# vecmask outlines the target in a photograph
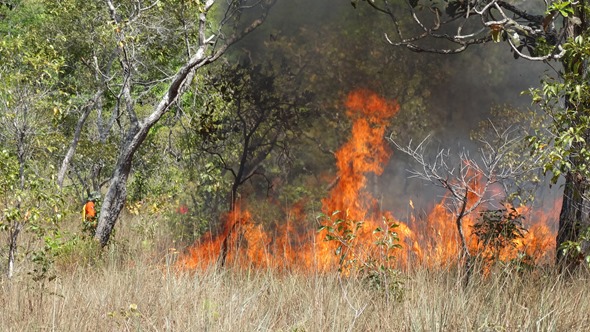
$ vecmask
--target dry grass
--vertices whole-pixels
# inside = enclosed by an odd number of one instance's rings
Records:
[[[137,243],[112,246],[95,260],[87,259],[93,252],[87,248],[58,262],[56,279],[43,283],[33,281],[24,273],[12,280],[0,279],[0,330],[5,331],[511,331],[577,331],[590,330],[590,284],[587,273],[567,278],[543,271],[521,274],[502,271],[487,278],[475,276],[468,288],[461,287],[453,271],[419,269],[402,275],[404,296],[400,301],[388,300],[382,291],[378,291],[355,279],[340,279],[336,274],[326,275],[253,270],[213,269],[180,273],[173,272],[172,262],[174,255],[167,252],[165,243],[153,243],[148,246],[137,238]],[[139,235],[128,232],[118,238],[133,238]]]

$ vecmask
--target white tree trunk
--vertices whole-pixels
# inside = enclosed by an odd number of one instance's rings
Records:
[[[21,222],[16,222],[11,231],[9,237],[9,244],[8,263],[7,276],[10,280],[14,274],[15,259],[17,251],[17,242],[19,234],[22,229],[23,225]]]

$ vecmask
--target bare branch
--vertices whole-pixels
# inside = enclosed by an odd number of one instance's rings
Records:
[[[427,137],[414,147],[411,140],[407,145],[403,146],[391,137],[389,139],[398,150],[410,156],[418,164],[417,168],[409,170],[410,177],[417,178],[444,189],[449,193],[444,196],[444,204],[448,211],[455,217],[455,221],[461,242],[461,249],[466,257],[470,256],[462,226],[462,220],[466,216],[489,204],[493,205],[506,199],[508,187],[507,183],[535,169],[535,164],[529,167],[525,160],[520,160],[515,163],[506,161],[508,154],[520,140],[514,128],[508,128],[502,131],[492,124],[493,131],[496,136],[494,141],[480,140],[481,145],[477,158],[471,156],[465,148],[454,157],[448,149],[439,149],[428,161],[426,147],[429,137]],[[499,185],[503,191],[491,190]],[[451,165],[458,162],[458,166]]]
[[[565,27],[561,27],[561,33],[553,28],[547,26],[546,7],[537,14],[532,14],[514,5],[503,0],[476,0],[470,1],[452,0],[441,3],[412,1],[407,0],[400,3],[387,0],[376,1],[366,1],[379,12],[388,16],[394,27],[394,33],[386,33],[385,38],[389,44],[396,46],[403,46],[415,52],[424,52],[444,54],[453,54],[462,52],[472,45],[504,40],[508,42],[516,55],[531,61],[544,61],[560,59],[564,54],[561,44],[564,40],[555,36],[562,36]],[[527,50],[532,53],[538,40],[547,41],[554,48],[546,55],[524,54],[520,45],[521,40],[527,44]],[[410,14],[398,14],[403,11]]]

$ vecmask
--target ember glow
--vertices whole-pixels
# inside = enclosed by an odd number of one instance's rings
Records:
[[[343,248],[342,242],[326,240],[327,230],[317,231],[319,225],[310,225],[305,221],[302,203],[291,207],[287,219],[270,231],[255,221],[245,207],[238,205],[223,218],[223,228],[217,235],[206,234],[179,259],[178,266],[183,269],[193,269],[221,262],[232,266],[310,271],[329,271],[341,268],[342,250],[348,250],[346,258],[360,263],[376,257],[383,248],[376,244],[379,236],[374,230],[387,228],[391,221],[398,225],[393,229],[398,235],[402,248],[395,251],[395,260],[386,262],[401,268],[410,268],[414,265],[445,266],[458,261],[460,244],[454,216],[444,207],[444,200],[434,206],[425,218],[416,219],[412,213],[406,221],[394,219],[394,211],[382,211],[376,199],[365,189],[368,176],[380,176],[393,153],[385,140],[387,125],[400,108],[395,101],[386,100],[368,90],[357,90],[350,93],[346,100],[347,115],[353,122],[350,139],[336,152],[337,180],[326,198],[322,199],[322,212],[326,216],[319,221],[325,226],[347,219],[351,224],[342,224],[340,233],[353,232],[354,238]],[[529,231],[513,245],[503,249],[499,255],[502,260],[514,259],[526,254],[536,263],[551,262],[554,254],[555,234],[546,223],[551,220],[556,220],[559,203],[552,210],[531,212],[519,207],[519,212],[525,216],[525,226]],[[478,214],[473,213],[463,218],[463,228],[471,254],[483,251],[472,231]],[[414,204],[410,199],[409,204],[414,212]]]

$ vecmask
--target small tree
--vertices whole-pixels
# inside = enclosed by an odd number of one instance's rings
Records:
[[[41,26],[42,20],[41,10],[36,6],[27,7],[19,3],[11,7],[4,20],[0,21],[0,46],[0,90],[0,230],[8,232],[8,261],[7,274],[10,279],[14,274],[19,235],[28,227],[32,230],[44,230],[45,222],[55,223],[61,216],[55,208],[57,200],[53,198],[54,189],[49,175],[52,168],[45,163],[56,149],[49,138],[55,134],[51,126],[52,95],[56,93],[57,78],[64,61],[51,46],[44,43],[34,32]],[[44,164],[35,163],[36,159]]]
[[[514,207],[483,210],[480,214],[477,223],[473,225],[473,234],[477,237],[478,241],[483,247],[483,253],[492,263],[498,261],[502,250],[510,246],[515,246],[515,241],[524,237],[525,230],[522,222],[524,218]]]
[[[528,160],[516,160],[512,159],[510,163],[506,163],[506,156],[511,150],[522,138],[515,134],[515,128],[509,128],[503,131],[494,130],[498,144],[494,145],[485,140],[481,140],[482,146],[479,150],[479,156],[475,158],[464,148],[454,159],[449,150],[439,150],[434,156],[433,160],[429,160],[426,151],[426,145],[428,137],[413,148],[411,140],[407,146],[402,146],[393,139],[389,138],[397,149],[407,154],[417,162],[420,167],[410,171],[411,177],[423,180],[446,190],[445,201],[446,208],[455,217],[455,225],[460,241],[460,251],[459,260],[463,262],[465,273],[465,282],[468,282],[472,269],[472,257],[464,231],[463,221],[465,217],[486,206],[498,203],[507,197],[509,184],[518,178],[536,169],[533,162],[532,167]]]
[[[320,215],[320,226],[318,231],[325,233],[325,241],[332,241],[336,247],[334,253],[338,258],[338,272],[344,275],[357,274],[372,287],[384,292],[386,301],[395,300],[400,300],[402,295],[401,282],[397,275],[395,254],[402,248],[397,230],[400,225],[393,220],[383,218],[383,226],[368,230],[363,221],[352,220],[347,216],[341,217],[342,212],[336,211],[330,216]],[[367,232],[371,232],[374,242],[370,243],[365,242]]]
[[[307,91],[300,91],[300,87],[291,80],[283,71],[275,73],[273,69],[258,65],[245,64],[225,67],[219,75],[207,82],[216,94],[221,95],[226,105],[217,105],[225,115],[219,116],[207,127],[200,126],[203,137],[198,138],[202,143],[196,148],[215,158],[223,169],[231,175],[230,210],[232,210],[238,198],[238,189],[246,182],[257,176],[269,182],[264,170],[265,162],[275,154],[277,160],[288,160],[290,146],[298,137],[304,120],[309,113],[307,109],[311,99],[311,93]],[[215,105],[211,105],[212,111],[216,111]]]
[[[289,163],[291,146],[295,141],[300,140],[304,121],[309,118],[308,108],[312,96],[310,92],[302,90],[293,77],[286,74],[287,68],[276,69],[269,65],[255,65],[247,63],[234,66],[224,66],[217,75],[213,75],[204,82],[211,98],[205,105],[204,110],[200,109],[191,110],[190,133],[194,141],[193,150],[187,153],[202,155],[210,161],[211,156],[218,166],[229,178],[230,187],[227,199],[230,211],[235,210],[239,197],[239,190],[245,183],[258,181],[268,188],[272,188],[272,169],[282,168]],[[223,265],[228,250],[226,241],[224,241],[221,256],[221,262]],[[227,237],[233,236],[232,227]]]

